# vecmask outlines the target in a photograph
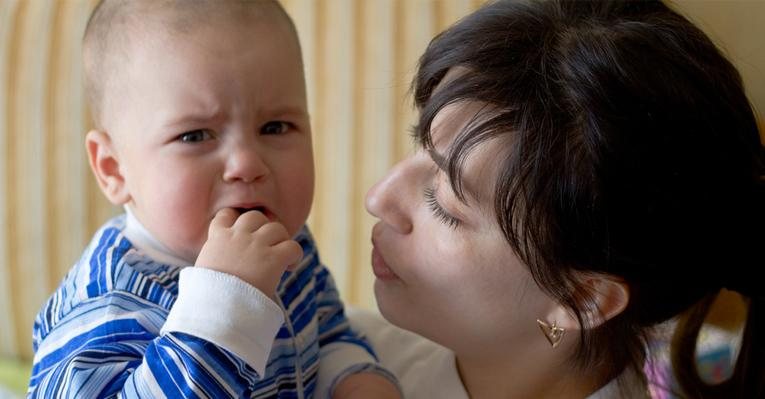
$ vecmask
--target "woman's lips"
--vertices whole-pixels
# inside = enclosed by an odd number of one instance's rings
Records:
[[[395,280],[399,278],[387,264],[379,252],[376,246],[373,245],[371,256],[372,269],[374,274],[378,279],[383,280]]]

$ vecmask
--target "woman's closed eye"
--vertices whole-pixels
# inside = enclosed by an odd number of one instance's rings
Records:
[[[184,143],[197,143],[205,141],[213,138],[212,132],[206,129],[198,129],[186,132],[185,132],[178,136],[178,140]]]
[[[435,190],[432,188],[426,188],[424,191],[424,195],[425,201],[437,219],[449,227],[455,229],[460,225],[461,221],[448,213],[438,202],[435,195]]]
[[[280,121],[271,121],[264,124],[261,128],[260,133],[264,135],[277,135],[285,133],[294,127],[294,125],[288,122]]]

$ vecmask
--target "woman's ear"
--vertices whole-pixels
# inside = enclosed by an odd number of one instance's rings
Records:
[[[89,163],[98,183],[100,188],[109,201],[115,205],[122,205],[128,202],[131,198],[126,185],[124,177],[121,173],[119,160],[115,151],[113,142],[107,133],[96,130],[90,130],[86,136],[86,148],[88,155]]]
[[[579,306],[584,324],[584,328],[595,328],[623,312],[629,302],[629,287],[623,279],[615,276],[604,274],[588,274],[581,278],[579,288],[587,292],[577,296],[583,301]],[[547,317],[550,322],[555,322],[557,326],[569,330],[577,330],[581,328],[577,319],[566,307],[559,305],[552,309]]]

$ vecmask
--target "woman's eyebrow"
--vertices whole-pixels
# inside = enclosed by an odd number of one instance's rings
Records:
[[[433,148],[428,148],[427,150],[430,156],[433,161],[443,172],[448,173],[446,166],[446,162],[445,157],[440,154]]]
[[[427,151],[433,161],[441,171],[443,171],[448,177],[449,173],[447,167],[447,162],[445,157],[439,153],[433,148],[428,148]],[[482,197],[479,191],[474,190],[469,183],[463,180],[461,187],[476,203],[481,204],[482,202]],[[464,204],[470,206],[466,200],[463,195],[457,195],[457,198]]]

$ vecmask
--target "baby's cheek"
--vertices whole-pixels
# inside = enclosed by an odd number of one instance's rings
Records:
[[[296,234],[306,222],[311,206],[311,195],[300,196],[299,194],[293,196],[291,201],[288,202],[288,208],[287,210],[288,214],[284,221],[285,226],[291,235]]]
[[[161,216],[166,227],[166,240],[172,250],[185,259],[192,261],[196,258],[202,246],[206,241],[210,218],[206,210],[201,208],[199,202],[183,199],[178,201]]]

